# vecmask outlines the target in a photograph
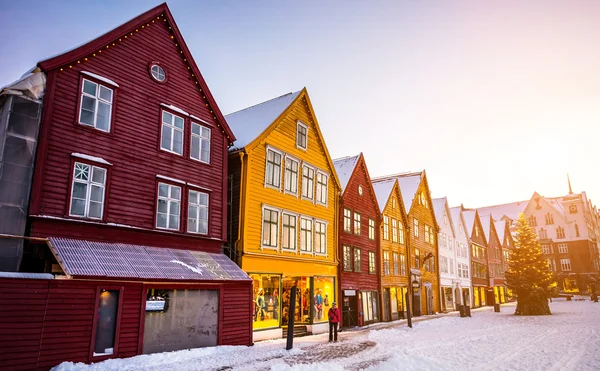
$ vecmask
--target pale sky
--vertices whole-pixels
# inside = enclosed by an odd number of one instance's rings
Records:
[[[371,176],[426,169],[433,197],[447,196],[452,207],[461,203],[471,207],[526,200],[536,191],[547,196],[566,195],[568,172],[575,192],[586,191],[593,201],[600,202],[599,140],[600,104],[600,1],[567,0],[561,1],[324,1],[195,1],[175,0],[168,3],[177,23],[221,110],[226,114],[306,86],[332,158],[364,152]],[[39,60],[90,40],[156,5],[161,1],[0,1],[0,12],[4,33],[0,46],[0,87],[16,79]]]

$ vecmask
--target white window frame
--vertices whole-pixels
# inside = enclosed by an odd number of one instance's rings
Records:
[[[313,222],[313,246],[314,254],[320,256],[327,256],[327,233],[328,223],[322,220],[314,219]],[[322,234],[324,237],[324,242],[322,251],[317,251],[317,238]],[[323,229],[322,228],[323,233],[318,233],[317,230],[317,225],[320,225]]]
[[[314,222],[312,218],[305,217],[301,216],[300,219],[300,229],[299,227],[300,237],[299,250],[301,254],[313,254],[314,248],[313,237],[314,239]],[[304,238],[307,248],[303,250],[303,243],[302,245],[304,231],[309,231],[309,235],[305,236]],[[310,223],[310,229],[304,229],[303,231],[302,225],[303,221]]]
[[[300,161],[294,157],[290,156],[286,154],[284,160],[284,192],[291,195],[298,196],[299,181],[299,177],[301,176],[301,170]],[[296,163],[295,182],[296,183],[292,182],[292,178],[294,173],[290,168],[289,172],[290,174],[288,178],[288,166],[287,168],[288,160],[292,164]],[[290,189],[292,185],[295,185],[295,192]]]
[[[307,150],[308,144],[308,126],[302,122],[298,120],[297,122],[296,141],[296,147],[305,151]],[[305,146],[303,147],[299,144],[299,140],[300,136],[299,137],[300,132],[300,128],[304,128],[305,132]]]
[[[329,175],[323,171],[317,170],[315,176],[315,197],[316,203],[322,205],[327,206],[328,202],[328,195]],[[319,182],[319,177],[325,181],[325,183]],[[320,190],[320,195],[318,194]],[[322,189],[324,186],[324,190]]]
[[[352,233],[352,222],[353,224],[352,217],[352,213],[351,209],[347,208],[344,208],[343,215],[343,231],[348,233]]]
[[[398,220],[394,218],[391,218],[391,224],[392,238],[392,242],[397,243],[399,242],[398,237]]]
[[[368,235],[370,240],[375,240],[375,220],[369,218],[369,233]]]
[[[561,263],[561,271],[571,271],[572,269],[571,263],[569,258],[562,258],[564,259],[560,259]]]
[[[281,212],[281,245],[283,251],[298,251],[298,214],[293,213],[285,211]],[[286,228],[291,230],[292,224],[286,226],[284,222],[284,217],[287,216],[290,218],[294,218],[295,224],[294,222],[293,229],[294,233],[293,234],[293,244],[294,244],[293,248],[284,246],[284,236],[286,232]],[[292,237],[290,234],[290,241],[292,241]]]
[[[105,132],[110,132],[112,124],[112,111],[114,99],[114,89],[89,79],[83,78],[82,81],[80,93],[80,103],[78,119],[78,123],[85,126],[92,127],[98,130]],[[94,99],[95,103],[94,108],[94,121],[92,125],[86,123],[82,123],[81,118],[83,107],[83,96]],[[108,125],[107,130],[104,130],[97,127],[98,107],[100,102],[105,104],[109,106]],[[88,93],[84,92],[85,81],[96,85],[96,95],[94,96]],[[100,89],[101,87],[110,91],[111,93],[111,100],[110,102],[100,97]]]
[[[210,197],[209,193],[200,191],[199,190],[189,189],[188,192],[188,200],[187,231],[190,233],[205,235],[209,234],[210,208]],[[206,232],[200,231],[200,221],[204,221],[200,218],[201,216],[201,210],[206,209]],[[190,230],[189,222],[191,218],[196,220],[196,230]],[[206,205],[200,204],[201,195],[206,195]],[[197,202],[192,204],[191,200],[192,193],[196,193]],[[190,207],[196,207],[196,214],[192,216],[190,212]]]
[[[405,244],[405,239],[404,228],[401,220],[399,220],[398,223],[398,242],[403,245]]]
[[[561,253],[568,253],[568,245],[565,243],[561,243],[559,244],[558,245],[558,252]]]
[[[375,274],[377,273],[376,260],[376,253],[372,251],[369,251],[368,254],[368,273],[371,274]]]
[[[74,217],[95,219],[98,220],[102,220],[104,216],[104,204],[106,200],[106,187],[108,171],[106,168],[96,166],[81,162],[75,162],[73,166],[73,173],[71,181],[71,193],[69,205],[69,215]],[[74,189],[76,183],[85,184],[86,186],[86,194],[85,199],[77,198],[77,200],[82,200],[85,202],[84,215],[73,214],[73,209]],[[102,197],[100,217],[90,217],[89,215],[90,203],[100,203],[97,201],[92,201],[91,199],[92,187],[102,188]],[[78,166],[85,166],[89,168],[88,173],[88,179],[77,179],[78,174],[77,169]],[[95,170],[104,172],[104,183],[94,182],[93,179],[93,174]]]
[[[177,231],[181,230],[181,212],[182,194],[183,190],[181,186],[174,185],[169,183],[159,182],[157,192],[156,220],[156,229],[173,230]],[[159,212],[159,208],[160,200],[164,200],[167,202],[166,227],[162,227],[158,226],[158,217],[159,213],[164,214]],[[178,224],[177,228],[170,227],[170,223],[171,209],[174,204],[179,204],[179,213],[177,214],[178,220]],[[161,184],[167,186],[167,196],[160,196],[160,188]],[[179,189],[179,199],[177,199],[172,197],[172,190],[176,188]]]
[[[280,209],[264,205],[263,204],[261,211],[261,239],[260,244],[262,249],[269,249],[278,250],[279,246],[280,235],[281,217],[282,213]],[[276,232],[275,241],[275,245],[268,245],[264,244],[265,230],[265,219],[264,221],[265,210],[269,210],[271,212],[276,212],[277,214]],[[269,223],[270,226],[273,223]]]
[[[361,235],[362,234],[361,223],[361,214],[357,212],[354,212],[353,219],[353,234],[357,235]]]
[[[351,246],[349,245],[344,244],[342,254],[343,252],[342,261],[342,267],[343,271],[348,272],[352,272],[353,270],[353,250]]]
[[[302,199],[308,200],[314,203],[315,201],[315,178],[316,173],[315,168],[309,165],[302,163],[302,177],[301,186],[302,184],[301,195]],[[307,183],[305,186],[304,178],[305,180],[304,171],[305,167],[310,173],[312,170],[312,177],[307,177]],[[309,189],[308,185],[309,179],[312,186],[309,193],[308,191],[306,196],[305,194],[305,189]]]
[[[211,141],[212,133],[211,128],[204,125],[199,124],[195,122],[191,122],[191,127],[190,150],[190,158],[201,163],[210,164],[211,154]],[[195,153],[193,153],[193,148],[194,138],[198,138],[197,139],[199,143],[198,152],[198,157],[195,157]],[[202,150],[206,144],[208,147],[208,160],[203,162],[202,158]],[[194,134],[194,128],[196,125],[199,129],[201,134]],[[208,131],[208,136],[206,137],[202,135],[203,129]]]
[[[280,190],[282,186],[282,171],[284,154],[280,151],[269,146],[267,146],[265,154],[265,169],[264,186],[275,189]],[[274,156],[279,154],[280,158],[279,165],[278,185],[273,185],[275,184],[268,183],[268,176],[269,156],[269,152],[273,152]],[[275,165],[273,165],[273,180],[275,180],[276,173],[275,172],[275,166],[276,162],[270,162]]]
[[[164,151],[178,155],[182,157],[184,152],[185,146],[185,141],[184,137],[185,131],[185,118],[163,109],[161,112],[161,128],[160,149]],[[163,127],[167,126],[171,132],[170,148],[163,148]],[[173,150],[174,144],[174,135],[176,131],[181,132],[182,142],[181,153],[177,152]],[[182,119],[183,123],[182,128],[178,128],[175,124],[175,117]],[[164,112],[172,116],[171,123],[164,122]]]
[[[397,252],[392,252],[392,267],[391,271],[394,273],[392,274],[396,276],[400,275],[400,262],[399,253]]]
[[[385,215],[383,217],[383,240],[390,240],[389,229],[390,227],[389,218],[390,220],[389,216]]]
[[[383,264],[382,265],[383,267],[382,272],[382,276],[389,276],[391,275],[390,256],[389,251],[383,251],[382,254],[382,260]],[[387,256],[387,261],[386,258],[386,254]]]
[[[419,236],[419,222],[417,218],[413,218],[413,234],[415,238],[418,238]]]

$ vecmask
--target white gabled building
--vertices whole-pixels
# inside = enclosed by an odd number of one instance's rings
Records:
[[[458,283],[454,286],[455,298],[457,304],[471,304],[472,288],[470,258],[471,251],[469,242],[469,238],[461,207],[456,207],[450,208],[450,214],[455,233],[455,246],[456,268]],[[457,293],[461,293],[460,302],[458,297]]]
[[[440,293],[441,311],[450,311],[457,310],[460,302],[460,298],[455,289],[456,289],[459,282],[458,277],[458,272],[456,263],[455,232],[446,197],[432,199],[435,215],[439,226],[438,239],[438,263],[440,278]]]

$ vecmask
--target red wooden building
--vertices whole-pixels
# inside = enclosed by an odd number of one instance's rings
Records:
[[[3,278],[0,282],[0,293],[9,304],[0,313],[0,368],[15,369],[48,368],[63,361],[94,362],[107,358],[222,344],[251,344],[251,282],[248,276],[220,252],[226,237],[227,148],[235,139],[199,71],[166,4],[162,4],[90,42],[55,57],[39,62],[37,66],[47,77],[39,134],[28,219],[28,227],[21,271],[53,273],[57,276],[35,276],[31,279]]]
[[[463,214],[471,246],[471,265],[473,292],[473,307],[479,307],[493,304],[491,303],[486,303],[486,297],[488,290],[491,290],[488,269],[488,253],[487,248],[488,244],[480,218],[477,210],[467,210],[463,208]]]
[[[342,310],[343,326],[348,327],[361,326],[377,317],[366,318],[365,313],[369,313],[368,309],[363,306],[372,308],[373,302],[378,303],[380,278],[379,259],[379,207],[362,152],[358,156],[340,158],[333,161],[335,169],[339,177],[342,190],[339,218],[340,227],[339,240],[339,255],[342,262],[339,267],[339,283],[342,302],[339,306]]]

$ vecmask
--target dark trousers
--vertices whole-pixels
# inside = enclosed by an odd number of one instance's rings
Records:
[[[334,322],[329,322],[329,341],[337,341],[338,325],[338,323],[337,322],[333,323]]]

